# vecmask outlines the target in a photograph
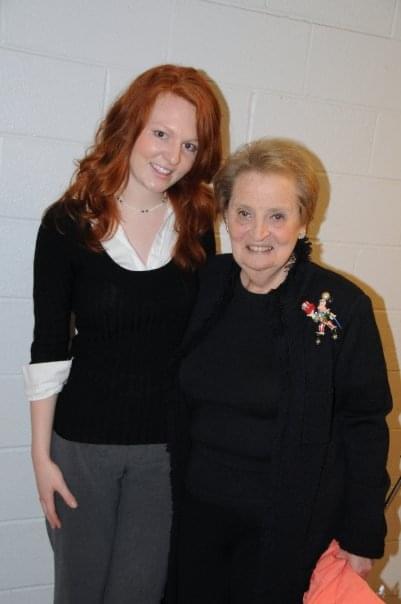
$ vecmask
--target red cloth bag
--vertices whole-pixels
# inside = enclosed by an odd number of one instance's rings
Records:
[[[346,560],[336,557],[340,549],[337,541],[333,540],[328,548],[319,559],[312,575],[309,590],[304,595],[303,600],[303,604],[383,604],[383,600],[378,597],[371,589],[364,579],[361,578],[352,568]]]

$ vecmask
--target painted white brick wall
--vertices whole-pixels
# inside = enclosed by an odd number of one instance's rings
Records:
[[[401,44],[391,39],[369,36],[359,33],[324,27],[314,27],[311,48],[307,88],[307,93],[311,95],[326,98],[362,105],[399,109],[401,104]]]
[[[395,13],[394,24],[394,30],[393,28],[394,34],[394,38],[400,40],[401,40],[401,0],[397,0],[396,15]]]
[[[372,154],[371,173],[378,176],[386,178],[399,180],[401,169],[401,136],[400,111],[396,112],[384,111],[379,113],[376,128],[376,139]],[[400,72],[398,76],[401,81],[401,62],[400,65]]]
[[[127,0],[123,2],[74,0],[1,0],[0,5],[0,355],[0,472],[3,488],[0,503],[0,604],[51,604],[52,561],[30,469],[28,407],[21,387],[20,366],[28,360],[32,328],[31,267],[35,234],[42,210],[60,194],[71,176],[73,160],[81,156],[108,104],[133,77],[153,64],[169,61],[202,67],[218,84],[229,106],[231,147],[263,134],[294,137],[314,151],[323,181],[330,181],[331,201],[323,206],[309,232],[315,240],[315,258],[339,270],[357,282],[371,295],[384,345],[396,407],[390,417],[391,445],[389,468],[393,482],[400,471],[401,413],[400,359],[401,340],[401,0],[161,0]],[[376,565],[371,585],[386,584],[389,602],[400,602],[401,568],[400,539],[401,503],[400,495],[388,511],[389,529],[385,558]],[[229,247],[224,231],[220,236],[224,250]]]
[[[353,2],[346,0],[338,0],[334,2],[317,0],[266,0],[265,5],[268,10],[284,16],[301,19],[309,22],[322,24],[341,29],[352,30],[384,36],[390,35],[396,0],[369,0]]]
[[[375,129],[376,115],[374,111],[363,107],[318,100],[306,96],[298,97],[266,93],[255,91],[255,108],[253,116],[251,131],[251,138],[256,138],[268,134],[275,136],[282,136],[296,139],[310,147],[323,163],[326,170],[357,174],[368,172],[370,155]]]

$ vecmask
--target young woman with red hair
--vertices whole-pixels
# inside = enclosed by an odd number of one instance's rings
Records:
[[[55,604],[158,603],[162,596],[166,572],[171,513],[169,458],[166,446],[167,395],[172,379],[171,359],[180,343],[197,291],[197,269],[214,250],[213,224],[216,208],[208,186],[221,162],[220,108],[215,94],[203,74],[192,68],[164,64],[142,73],[114,103],[98,129],[93,147],[79,163],[73,181],[62,197],[46,211],[39,230],[35,254],[34,281],[35,325],[30,364],[24,368],[27,394],[32,403],[32,456],[38,490],[55,556]]]

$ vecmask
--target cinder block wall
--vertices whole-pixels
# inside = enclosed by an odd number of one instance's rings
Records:
[[[389,467],[394,482],[400,470],[401,428],[401,396],[399,359],[401,346],[401,0],[228,0],[219,2],[198,0],[96,0],[1,0],[0,5],[0,310],[0,470],[1,480],[0,515],[0,604],[47,604],[51,602],[52,562],[30,468],[28,406],[23,395],[19,368],[27,360],[32,331],[31,266],[35,235],[42,210],[61,193],[71,175],[74,158],[80,158],[109,102],[134,76],[152,65],[169,61],[202,67],[219,85],[231,110],[231,147],[264,134],[294,137],[308,146],[319,158],[324,190],[321,210],[310,232],[316,243],[315,258],[351,277],[372,296],[384,344],[396,407],[389,420],[392,441]],[[401,499],[399,495],[389,512],[389,530],[385,559],[377,564],[371,585],[386,584],[389,602],[401,602],[401,560],[400,545]],[[332,198],[327,206],[328,181]],[[222,248],[228,248],[223,233]]]

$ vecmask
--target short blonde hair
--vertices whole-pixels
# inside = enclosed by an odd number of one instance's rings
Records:
[[[302,220],[307,224],[312,220],[316,206],[319,192],[319,181],[307,150],[296,142],[284,139],[272,138],[263,138],[244,145],[231,155],[227,159],[216,175],[214,181],[215,194],[220,211],[224,213],[229,205],[235,180],[241,174],[247,172],[255,172],[267,175],[277,173],[286,175],[294,180],[297,192]]]

